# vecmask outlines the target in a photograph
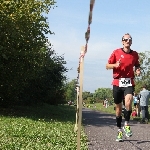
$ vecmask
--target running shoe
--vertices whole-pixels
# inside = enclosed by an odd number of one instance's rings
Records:
[[[123,128],[124,131],[126,136],[129,137],[133,136],[132,135],[132,131],[130,130],[130,126],[129,125],[125,125]]]
[[[123,132],[122,131],[118,131],[118,135],[117,136],[116,141],[121,142],[123,141],[122,136],[123,138]]]

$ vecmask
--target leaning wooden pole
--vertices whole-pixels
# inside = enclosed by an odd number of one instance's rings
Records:
[[[79,114],[79,86],[76,87],[77,95],[77,100],[76,98],[77,102],[76,113],[76,121],[74,129],[74,132],[77,132],[78,130],[78,122],[79,116],[78,118]]]
[[[84,57],[85,47],[83,46],[81,47],[80,60],[80,66],[79,81],[79,88],[80,86],[79,90],[80,88],[79,93],[79,107],[78,108],[79,112],[78,119],[78,123],[77,138],[77,150],[80,150],[80,141],[81,131],[82,117],[82,105],[83,107],[82,102],[83,104],[82,100],[83,102],[82,98],[83,86],[83,76],[84,62]]]
[[[77,132],[77,150],[80,150],[81,145],[80,144],[81,131],[82,117],[82,105],[83,107],[82,102],[83,104],[82,100],[83,84],[83,77],[84,61],[84,57],[87,52],[88,41],[90,37],[90,25],[92,22],[92,14],[93,8],[95,1],[96,0],[90,0],[90,10],[88,20],[88,27],[86,32],[85,35],[86,42],[85,47],[83,45],[81,48],[79,63],[79,66],[77,70],[78,71],[77,82],[78,84],[78,80],[79,78],[79,83],[78,87],[80,87],[75,89],[78,90],[79,88],[79,92],[77,92],[77,102],[76,119],[76,123],[74,129],[75,132]]]

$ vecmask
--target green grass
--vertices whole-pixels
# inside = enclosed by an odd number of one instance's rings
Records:
[[[93,110],[95,110],[107,113],[114,114],[115,116],[115,112],[114,107],[116,105],[112,105],[107,107],[109,108],[105,108],[102,103],[97,103],[93,104],[89,104],[90,108]],[[137,117],[133,118],[131,116],[131,120],[141,121],[141,117]],[[150,111],[150,106],[149,108],[149,113]],[[95,106],[96,106],[96,107],[95,108]],[[149,122],[150,122],[150,121],[149,120]]]
[[[74,132],[75,118],[75,108],[71,106],[71,107],[63,105],[59,106],[55,106],[43,105],[44,106],[36,107],[37,108],[29,107],[23,107],[8,109],[0,109],[0,150],[76,150],[77,148],[77,133]],[[81,136],[81,150],[87,150],[87,143],[86,145],[87,138],[82,129]]]
[[[94,104],[89,104],[91,109],[94,110],[95,110],[108,113],[113,114],[115,114],[114,105],[112,105],[107,108],[104,107],[102,103],[96,103]],[[94,107],[95,106],[97,107]]]

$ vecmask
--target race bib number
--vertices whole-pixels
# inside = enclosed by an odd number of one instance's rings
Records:
[[[131,79],[132,78],[120,78],[119,81],[119,87],[127,87],[132,86]]]

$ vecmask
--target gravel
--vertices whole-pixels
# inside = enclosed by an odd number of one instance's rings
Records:
[[[133,136],[129,138],[125,137],[125,134],[123,137],[123,142],[115,142],[117,134],[116,120],[115,115],[105,113],[84,108],[82,112],[83,124],[85,131],[85,132],[88,137],[88,146],[89,150],[150,150],[150,124],[140,124],[139,122],[135,121],[130,121],[131,131],[132,129],[133,135]],[[123,119],[123,121],[122,124],[124,121]]]

